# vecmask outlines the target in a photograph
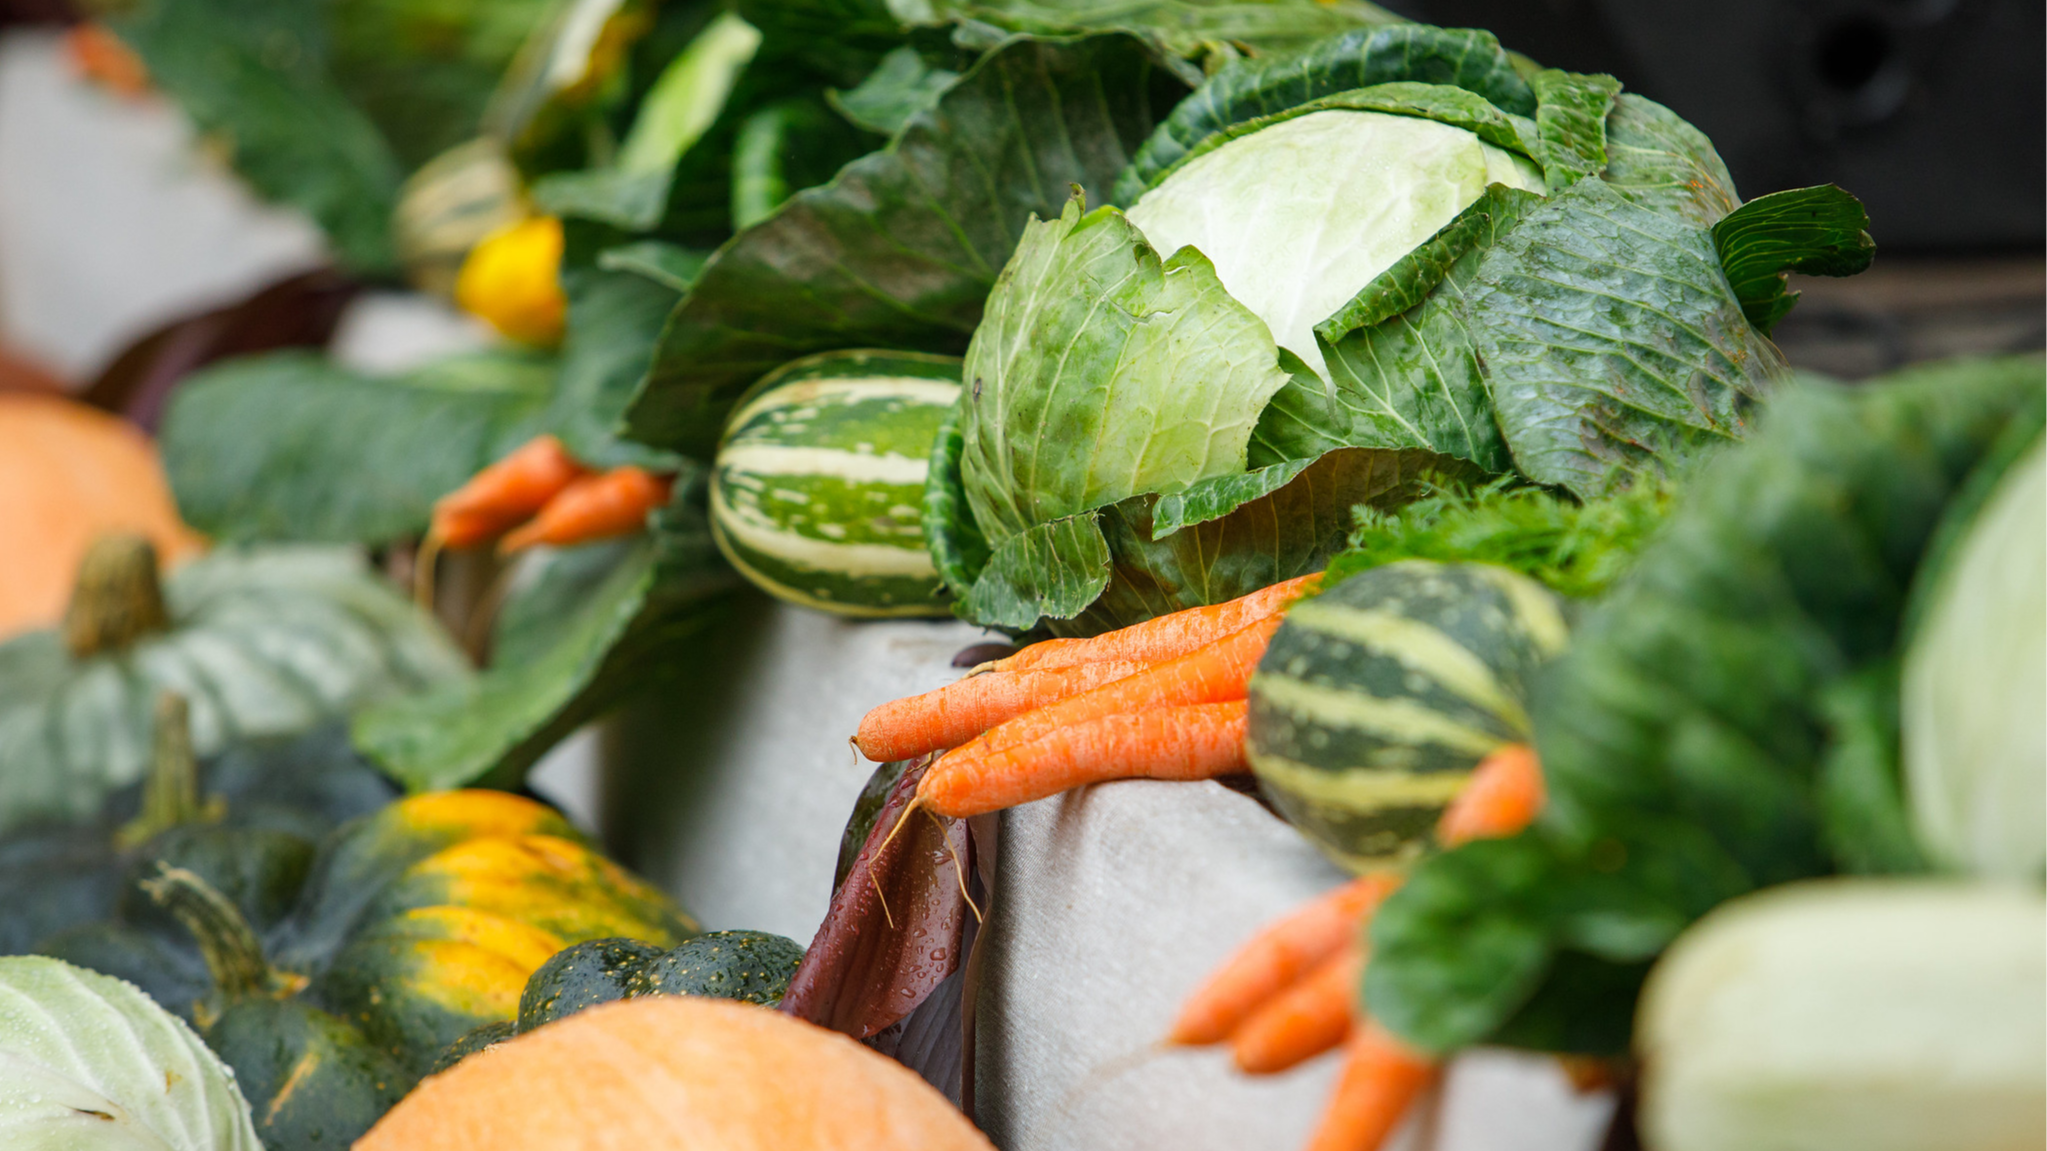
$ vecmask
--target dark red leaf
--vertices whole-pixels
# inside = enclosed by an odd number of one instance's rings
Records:
[[[902,817],[932,757],[912,764],[895,783],[780,1005],[784,1012],[860,1039],[875,1036],[912,1013],[962,964],[963,927],[971,916],[965,890],[976,866],[965,822],[939,818],[919,808]]]

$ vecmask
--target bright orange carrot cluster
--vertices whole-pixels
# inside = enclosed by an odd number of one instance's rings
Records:
[[[964,817],[1022,804],[1082,785],[1118,778],[1199,779],[1243,771],[1248,682],[1287,606],[1315,586],[1312,574],[1225,603],[1182,611],[1088,640],[1049,640],[987,665],[948,687],[876,707],[863,720],[853,741],[863,755],[880,763],[944,751],[919,784],[917,802],[943,816]]]
[[[643,527],[647,514],[668,502],[672,481],[631,465],[597,473],[575,460],[556,437],[542,434],[480,471],[461,487],[436,501],[429,534],[432,546],[459,549],[475,548],[501,538],[500,550],[508,554],[536,544],[568,546],[636,532]]]
[[[1378,905],[1400,885],[1398,875],[1374,872],[1355,880],[1264,928],[1210,976],[1185,1005],[1167,1040],[1176,1045],[1230,1044],[1237,1068],[1250,1074],[1277,1074],[1328,1050],[1344,1047],[1344,1067],[1330,1102],[1308,1147],[1309,1151],[1375,1151],[1397,1127],[1415,1099],[1437,1079],[1438,1067],[1369,1019],[1354,1015],[1354,994],[1367,960],[1364,931]],[[1438,839],[1446,844],[1516,833],[1533,820],[1545,796],[1539,765],[1531,748],[1508,744],[1484,759],[1438,823]]]

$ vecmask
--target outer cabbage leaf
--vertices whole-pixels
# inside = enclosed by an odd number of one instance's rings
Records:
[[[1856,826],[1830,797],[1841,756],[1867,755],[1867,740],[1895,746],[1896,731],[1842,694],[1895,665],[1908,589],[1945,508],[2000,438],[2047,422],[2047,374],[2035,357],[1931,366],[1853,389],[1812,381],[1776,399],[1759,434],[1707,464],[1624,582],[1579,625],[1569,650],[1539,681],[1532,716],[1551,796],[1541,821],[1517,838],[1462,846],[1425,862],[1376,916],[1364,999],[1373,1016],[1428,1050],[1446,1050],[1485,1040],[1598,1050],[1625,1043],[1639,972],[1686,924],[1720,901],[1756,887],[1868,864],[1870,842],[1845,850],[1838,837]],[[1895,789],[1895,758],[1882,766]],[[1605,998],[1575,993],[1600,986]]]
[[[1862,204],[1835,184],[1776,192],[1751,201],[1714,224],[1711,234],[1725,272],[1749,322],[1767,337],[1776,322],[1794,307],[1799,293],[1785,291],[1787,271],[1830,276],[1853,276],[1869,267],[1876,247],[1867,230],[1869,221]]]
[[[1537,110],[1533,93],[1491,33],[1399,24],[1348,33],[1322,42],[1296,56],[1255,58],[1231,63],[1171,111],[1117,179],[1111,203],[1128,206],[1212,134],[1231,126],[1277,114],[1335,93],[1399,81],[1456,86],[1485,98],[1501,111],[1527,117]]]
[[[1625,91],[1619,95],[1605,125],[1607,164],[1601,178],[1634,202],[1679,215],[1701,226],[1710,226],[1741,204],[1732,178],[1707,136],[1662,105]]]
[[[599,545],[554,556],[538,578],[514,595],[504,608],[498,636],[504,656],[472,680],[370,707],[357,714],[351,731],[357,748],[414,791],[469,785],[516,787],[528,768],[563,737],[658,680],[674,660],[676,647],[715,619],[724,596],[742,582],[718,555],[702,509],[703,483],[686,475],[678,482],[673,503],[652,517],[648,534],[626,546]]]
[[[1592,496],[1633,474],[1665,471],[1678,460],[1745,434],[1754,405],[1787,370],[1776,347],[1749,325],[1727,281],[1709,233],[1684,219],[1633,203],[1600,180],[1582,180],[1531,209],[1486,252],[1459,302],[1509,450],[1522,475]]]
[[[635,439],[702,454],[714,446],[728,406],[749,383],[773,367],[813,351],[858,345],[960,353],[978,324],[984,300],[1030,218],[1055,216],[1075,185],[1099,197],[1182,87],[1135,36],[1111,34],[1066,41],[1013,40],[986,55],[885,149],[849,164],[827,185],[798,193],[768,218],[736,236],[718,251],[669,321],[647,379],[627,416]]]
[[[1248,439],[1267,400],[1285,381],[1270,334],[1256,316],[1230,296],[1201,252],[1188,248],[1165,260],[1121,213],[1107,206],[1084,214],[1077,199],[1057,219],[1031,225],[999,282],[963,366],[961,480],[975,520],[998,554],[1010,539],[1052,521],[1145,493],[1178,491],[1201,479],[1243,471]]]
[[[167,472],[184,518],[205,533],[222,539],[380,543],[424,530],[434,500],[537,431],[554,377],[552,360],[526,353],[494,351],[448,358],[394,378],[369,377],[348,371],[296,350],[236,359],[197,374],[176,391],[160,439]]]
[[[0,958],[0,1050],[6,1051],[6,1074],[0,1077],[0,1126],[10,1146],[29,1149],[151,1149],[155,1151],[262,1151],[249,1106],[231,1070],[183,1022],[130,983],[51,958],[23,955]]]
[[[1611,76],[1575,74],[1552,69],[1539,72],[1529,80],[1538,102],[1535,116],[1538,138],[1537,158],[1541,161],[1550,190],[1559,191],[1584,178],[1602,173],[1608,165],[1607,120],[1621,88]]]
[[[914,46],[903,45],[889,51],[871,73],[851,90],[827,92],[829,104],[856,127],[890,137],[906,126],[912,117],[935,107],[940,96],[958,79],[959,72],[932,62]]]
[[[562,277],[569,310],[558,375],[542,424],[559,436],[575,457],[597,467],[633,463],[664,468],[673,467],[673,457],[617,437],[625,408],[650,362],[654,341],[679,295],[678,280],[686,289],[691,254],[650,241],[599,254],[596,268],[565,269]]]
[[[1140,0],[1134,3],[1124,0],[892,0],[891,5],[904,20],[917,23],[954,19],[978,21],[1008,31],[1044,35],[1120,30],[1154,37],[1174,54],[1196,59],[1221,44],[1242,44],[1264,55],[1298,52],[1327,37],[1358,28],[1395,23],[1400,17],[1363,0]]]

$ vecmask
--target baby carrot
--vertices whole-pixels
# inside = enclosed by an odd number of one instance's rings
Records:
[[[589,474],[553,435],[540,435],[479,472],[459,488],[435,502],[431,533],[443,546],[460,549],[477,546],[526,521],[571,484]]]
[[[1342,1044],[1351,1027],[1353,996],[1366,959],[1359,945],[1351,942],[1323,960],[1303,978],[1260,1007],[1233,1032],[1230,1039],[1233,1057],[1238,1069],[1248,1074],[1275,1074]]]
[[[940,815],[959,819],[1019,805],[1087,784],[1122,778],[1178,780],[1204,779],[1245,770],[1243,747],[1247,704],[1240,700],[1114,714],[1059,727],[1033,741],[972,756],[953,751],[935,762],[918,786],[918,798]]]
[[[1182,610],[1087,639],[1052,639],[1033,644],[1013,655],[988,665],[990,670],[1016,670],[1067,666],[1105,660],[1133,660],[1155,662],[1184,655],[1250,625],[1279,613],[1297,599],[1313,590],[1320,578],[1320,572],[1281,582],[1225,603]]]
[[[1018,671],[995,671],[970,676],[936,690],[877,706],[866,714],[854,739],[856,748],[868,759],[878,762],[912,759],[932,751],[956,747],[996,725],[1038,707],[1144,670],[1146,665],[1135,661],[1107,661],[1077,666]]]
[[[1245,700],[1249,679],[1281,620],[1270,616],[1186,655],[1154,664],[1138,672],[1038,708],[993,727],[957,750],[955,754],[977,756],[1035,741],[1058,730],[1113,715],[1200,704]]]
[[[1258,1009],[1327,958],[1355,941],[1373,909],[1400,884],[1397,876],[1384,872],[1365,875],[1316,899],[1261,929],[1256,935],[1221,965],[1187,1001],[1167,1038],[1175,1045],[1200,1045],[1221,1042]]]
[[[1339,1078],[1329,1103],[1304,1151],[1376,1151],[1399,1125],[1417,1097],[1434,1081],[1438,1071],[1434,1063],[1413,1052],[1370,1019],[1363,1019],[1352,1028]]]
[[[649,513],[669,502],[673,482],[632,465],[576,480],[547,503],[536,517],[501,540],[500,552],[507,555],[537,544],[565,547],[642,531]]]
[[[1523,829],[1537,816],[1547,795],[1540,766],[1534,751],[1526,745],[1508,744],[1494,750],[1478,764],[1469,780],[1440,816],[1436,835],[1443,844],[1452,846],[1475,839],[1509,836]]]

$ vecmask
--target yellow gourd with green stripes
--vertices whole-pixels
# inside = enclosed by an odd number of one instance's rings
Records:
[[[1568,635],[1563,600],[1526,577],[1499,567],[1413,560],[1364,571],[1291,608],[1259,665],[1249,688],[1248,757],[1266,795],[1287,818],[1330,857],[1353,871],[1400,866],[1431,847],[1437,819],[1483,757],[1503,744],[1530,740],[1526,693],[1535,668],[1561,651]]]

